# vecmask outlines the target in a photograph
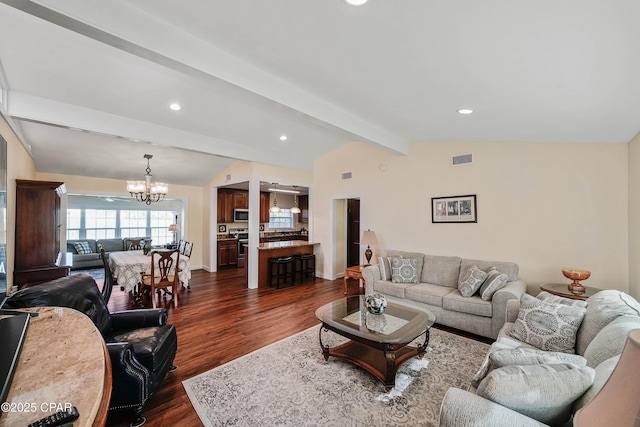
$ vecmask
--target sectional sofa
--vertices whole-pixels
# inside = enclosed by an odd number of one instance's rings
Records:
[[[93,239],[67,240],[67,252],[72,253],[73,264],[72,269],[78,269],[96,267],[101,267],[103,266],[98,247],[99,244],[103,247],[106,253],[117,251],[123,251],[128,249],[132,240],[137,240],[142,239],[151,241],[151,237],[140,237],[136,238],[124,238],[102,239],[97,240]],[[90,253],[80,253],[78,249],[78,244],[87,243],[83,246],[89,248]]]
[[[518,278],[519,269],[516,263],[465,259],[453,256],[437,256],[420,253],[388,250],[385,257],[378,258],[378,263],[363,268],[363,277],[366,283],[366,293],[381,293],[390,301],[397,301],[412,304],[428,309],[436,315],[436,323],[451,327],[489,338],[495,339],[505,322],[506,306],[508,300],[520,300],[520,296],[526,292],[526,284]],[[501,288],[492,292],[471,291],[461,287],[461,282],[470,277],[470,268],[479,273],[480,279],[488,274],[494,267],[503,282]],[[389,260],[397,262],[399,257],[401,264],[394,268],[389,264]],[[470,291],[472,295],[464,296],[459,289]],[[397,273],[395,279],[393,273],[392,269]]]
[[[570,425],[577,411],[589,404],[603,387],[615,369],[630,332],[640,329],[640,304],[631,296],[616,290],[607,290],[596,293],[585,302],[565,299],[543,292],[536,297],[526,295],[521,302],[511,300],[508,304],[508,318],[497,339],[491,346],[484,363],[468,391],[450,387],[444,398],[441,407],[439,425],[443,427],[475,427],[486,426],[497,427],[561,425]],[[609,422],[595,421],[592,425],[622,425],[611,420],[612,413],[602,415]]]

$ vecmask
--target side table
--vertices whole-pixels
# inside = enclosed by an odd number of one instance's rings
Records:
[[[362,280],[364,286],[365,282],[366,283],[364,279],[361,270],[366,266],[360,265],[348,267],[346,269],[344,280],[344,295],[347,295],[348,285],[348,280],[349,278],[357,280]]]
[[[541,290],[549,293],[555,295],[571,299],[581,300],[585,300],[601,290],[596,288],[590,287],[585,287],[585,291],[583,294],[577,295],[570,292],[568,288],[568,283],[544,283],[540,285]]]

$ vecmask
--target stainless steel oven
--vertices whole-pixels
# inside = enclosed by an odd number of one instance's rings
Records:
[[[245,249],[246,249],[244,245],[248,244],[248,230],[243,228],[233,228],[229,230],[229,236],[234,237],[238,239],[238,258],[237,267],[240,268],[245,266]]]

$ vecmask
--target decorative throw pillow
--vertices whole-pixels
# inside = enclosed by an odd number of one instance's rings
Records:
[[[462,274],[459,279],[458,287],[460,294],[464,297],[471,297],[481,286],[487,277],[487,273],[478,268],[476,265],[473,265]]]
[[[486,279],[482,285],[479,292],[482,300],[489,301],[492,299],[494,293],[505,286],[509,277],[505,274],[499,272],[496,268],[491,268],[488,273]]]
[[[560,352],[545,351],[536,349],[526,348],[509,348],[496,351],[489,354],[487,363],[484,364],[479,372],[472,378],[472,385],[477,388],[479,384],[486,376],[492,370],[507,366],[516,365],[533,365],[556,364],[571,364],[580,367],[584,367],[588,364],[585,357],[575,354],[571,354]]]
[[[575,344],[577,331],[584,317],[585,310],[580,308],[561,304],[550,304],[540,300],[528,294],[522,294],[520,302],[520,308],[514,326],[508,335],[542,350],[575,353]]]
[[[394,256],[389,258],[392,270],[392,276],[391,278],[393,283],[419,283],[419,275],[417,269],[417,260],[415,259],[405,258]]]
[[[546,365],[511,365],[494,370],[479,384],[476,394],[548,425],[558,425],[562,424],[570,419],[573,402],[581,396],[593,383],[595,372],[591,367],[580,367],[570,364],[550,364]]]
[[[75,241],[74,246],[78,254],[89,254],[93,253],[93,252],[88,242],[84,241],[81,242],[76,242]]]
[[[378,257],[378,264],[380,272],[381,278],[381,280],[387,280],[385,281],[391,280],[391,268],[389,260],[387,257]]]

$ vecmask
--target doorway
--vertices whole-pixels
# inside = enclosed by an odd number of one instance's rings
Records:
[[[360,263],[360,199],[347,199],[347,254],[347,266],[353,266],[361,264]]]

